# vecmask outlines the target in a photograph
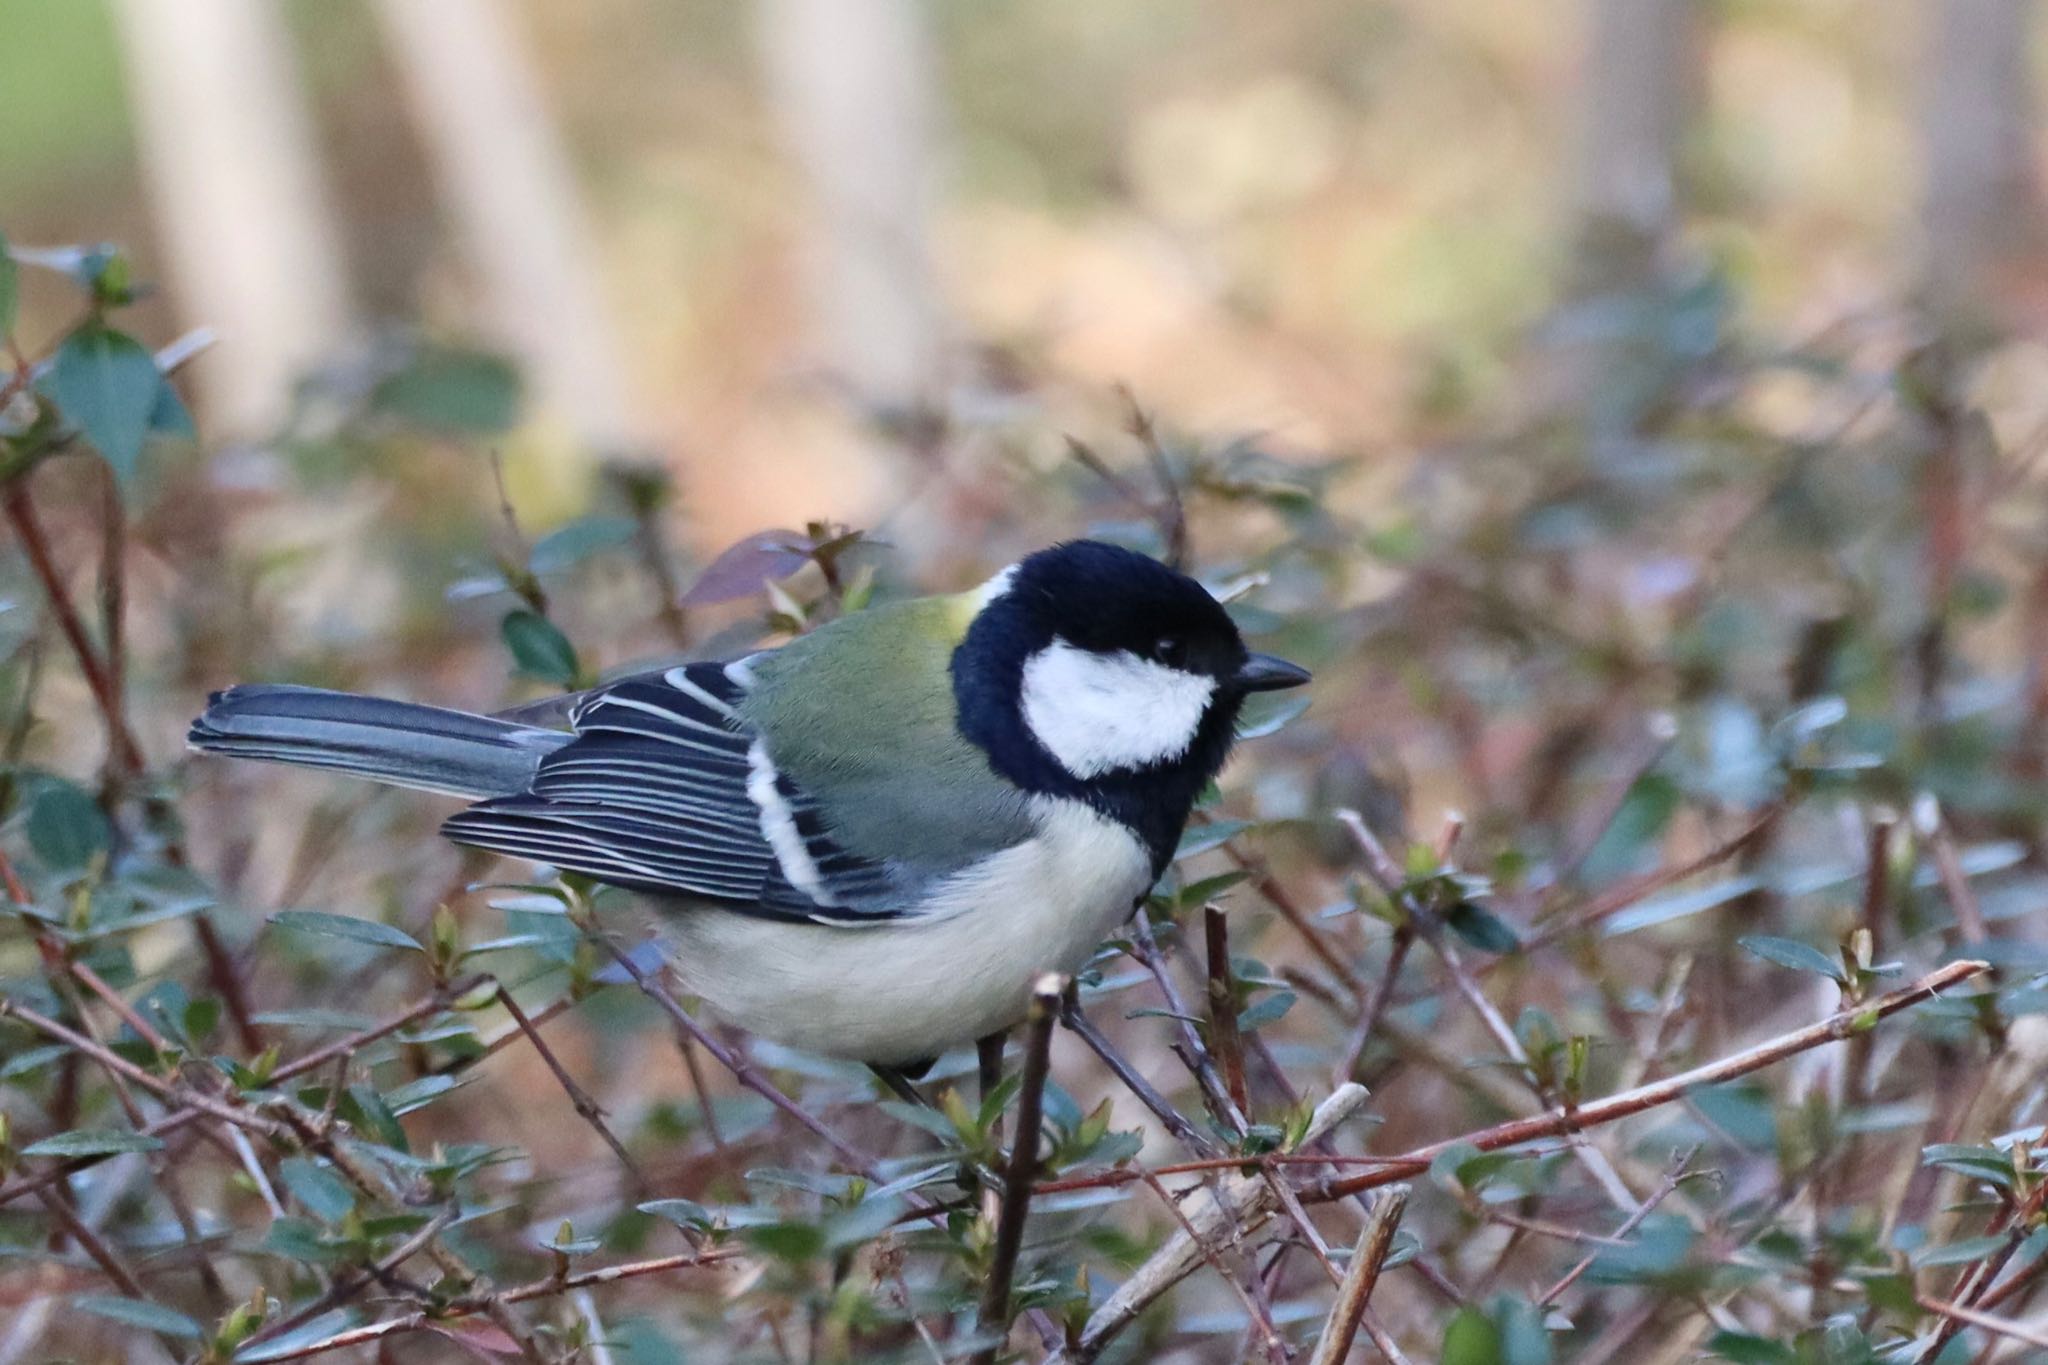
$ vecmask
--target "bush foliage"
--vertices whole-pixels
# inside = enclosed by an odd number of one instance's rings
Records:
[[[1436,394],[1433,441],[1404,462],[1168,433],[1127,400],[1087,394],[1073,450],[1033,426],[980,429],[947,526],[923,532],[917,584],[877,531],[811,523],[750,538],[699,567],[669,549],[679,510],[662,473],[622,464],[594,479],[589,513],[532,536],[494,475],[498,449],[520,457],[518,377],[499,360],[428,337],[394,337],[307,381],[287,428],[253,451],[200,445],[170,377],[191,347],[152,353],[120,328],[133,288],[124,256],[103,250],[0,253],[0,332],[12,332],[17,262],[77,286],[80,321],[41,355],[14,348],[0,384],[7,612],[0,616],[0,875],[9,901],[0,946],[0,1358],[272,1360],[1339,1360],[1347,1349],[1465,1365],[1568,1361],[1957,1362],[2025,1351],[2043,1257],[2041,826],[2048,768],[2048,613],[2038,447],[2004,407],[2026,353],[1936,339],[1895,318],[1796,341],[1755,334],[1711,270],[1561,309],[1518,361],[1515,404]],[[948,1056],[911,1104],[855,1068],[729,1035],[674,996],[621,897],[434,842],[431,799],[183,758],[178,738],[209,687],[253,677],[409,693],[489,709],[584,685],[625,665],[767,643],[886,596],[971,582],[1013,551],[1084,529],[1191,560],[1259,643],[1316,668],[1312,699],[1267,707],[1145,910],[1013,1046],[1001,1084]]]

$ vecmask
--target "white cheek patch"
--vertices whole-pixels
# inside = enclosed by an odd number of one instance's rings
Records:
[[[1126,651],[1103,655],[1057,640],[1028,659],[1022,674],[1021,711],[1034,738],[1074,777],[1084,779],[1179,758],[1189,750],[1214,693],[1216,680],[1143,659]]]

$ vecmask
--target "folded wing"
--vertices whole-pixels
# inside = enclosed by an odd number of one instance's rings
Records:
[[[527,791],[486,800],[446,820],[442,831],[455,842],[524,857],[643,892],[716,900],[740,911],[777,918],[854,925],[880,922],[902,914],[925,878],[919,871],[852,851],[837,840],[816,800],[776,767],[764,740],[741,716],[739,703],[751,678],[745,664],[696,663],[620,682],[584,696],[569,714],[574,737],[541,760]]]

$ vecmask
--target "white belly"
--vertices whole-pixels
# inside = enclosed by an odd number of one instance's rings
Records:
[[[1074,801],[1041,801],[1039,835],[944,883],[928,912],[913,919],[852,928],[775,921],[712,908],[685,908],[662,915],[662,926],[683,984],[722,1018],[764,1038],[822,1054],[883,1063],[919,1060],[1007,1027],[1023,1017],[1034,978],[1045,972],[1073,972],[1128,913],[1151,882],[1149,857],[1130,831]]]

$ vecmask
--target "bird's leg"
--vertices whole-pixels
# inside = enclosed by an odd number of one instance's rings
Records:
[[[978,1098],[984,1104],[1002,1083],[1004,1054],[1008,1036],[1008,1030],[1002,1030],[977,1039],[978,1073]],[[994,1226],[1000,1207],[998,1184],[984,1181],[982,1196],[982,1210],[990,1226]],[[1001,1151],[1003,1139],[1001,1114],[997,1114],[989,1123],[989,1137],[997,1149]],[[1001,1164],[1007,1166],[1006,1154]]]
[[[1003,1080],[1003,1059],[1009,1031],[1002,1030],[977,1040],[979,1098],[985,1102]]]

